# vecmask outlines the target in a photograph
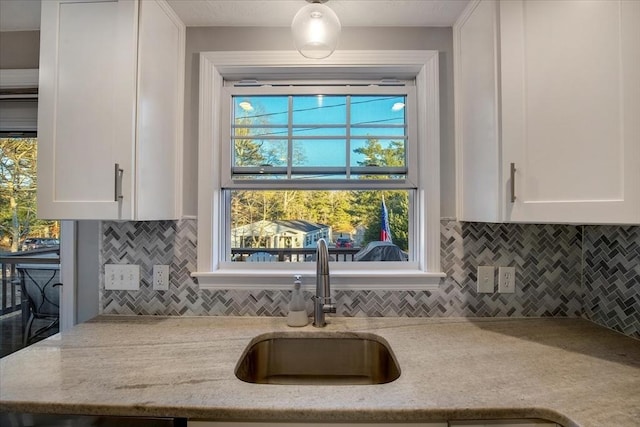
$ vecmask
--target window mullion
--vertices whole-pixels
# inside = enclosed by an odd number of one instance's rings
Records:
[[[292,179],[293,148],[293,96],[290,95],[288,98],[288,123],[287,146],[287,179]]]
[[[345,138],[346,160],[346,177],[348,180],[351,179],[351,164],[350,160],[351,154],[351,101],[351,96],[347,94],[346,99],[346,121]]]

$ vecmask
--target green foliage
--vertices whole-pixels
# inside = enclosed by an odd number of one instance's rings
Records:
[[[408,193],[404,191],[380,191],[374,192],[356,193],[356,208],[353,214],[359,218],[366,227],[363,245],[372,241],[380,240],[381,222],[381,206],[383,195],[388,210],[391,235],[394,244],[398,245],[403,250],[408,250],[409,235],[408,230],[409,206]],[[405,150],[403,141],[391,141],[388,147],[383,147],[377,139],[370,138],[365,147],[354,150],[356,153],[363,154],[367,161],[359,162],[360,166],[374,165],[385,166],[403,166],[405,162]]]
[[[358,162],[360,166],[404,166],[405,162],[405,152],[404,143],[401,141],[391,141],[388,147],[384,147],[377,139],[371,138],[367,140],[367,145],[364,147],[355,149],[353,152],[364,155],[366,160],[362,162]]]
[[[408,193],[405,191],[384,191],[360,193],[358,205],[365,208],[364,219],[364,224],[366,228],[364,237],[363,246],[372,241],[376,241],[380,240],[381,223],[381,207],[382,197],[384,197],[389,216],[389,224],[391,231],[391,236],[394,244],[404,250],[408,250],[409,237],[408,228]]]
[[[36,220],[36,178],[37,140],[33,138],[0,138],[0,246],[10,246],[11,251],[17,251],[21,240],[30,235],[46,237],[51,236],[58,228],[50,221]]]

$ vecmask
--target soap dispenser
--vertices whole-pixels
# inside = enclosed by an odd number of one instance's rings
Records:
[[[308,316],[301,288],[301,276],[296,274],[295,278],[294,285],[289,306],[289,312],[287,318],[287,326],[300,327],[308,325]]]

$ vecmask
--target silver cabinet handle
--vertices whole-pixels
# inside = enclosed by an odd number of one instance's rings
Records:
[[[511,203],[514,203],[516,199],[515,192],[515,174],[516,170],[515,163],[510,163],[510,193],[511,191],[510,199]]]
[[[123,199],[122,190],[122,179],[124,171],[125,170],[121,169],[118,163],[115,163],[114,184],[114,201],[118,202]]]

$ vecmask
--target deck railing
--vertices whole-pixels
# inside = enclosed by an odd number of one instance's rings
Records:
[[[0,253],[1,284],[0,295],[0,315],[2,315],[20,310],[26,307],[26,303],[22,305],[22,296],[20,291],[19,278],[16,266],[19,264],[59,264],[59,247],[54,247],[11,253]]]
[[[315,261],[316,248],[231,248],[232,260],[240,262],[246,261],[253,254],[267,253],[274,257],[273,261],[284,262],[311,262]],[[359,252],[361,248],[329,248],[329,253],[331,261],[344,262],[352,262],[355,254]]]

